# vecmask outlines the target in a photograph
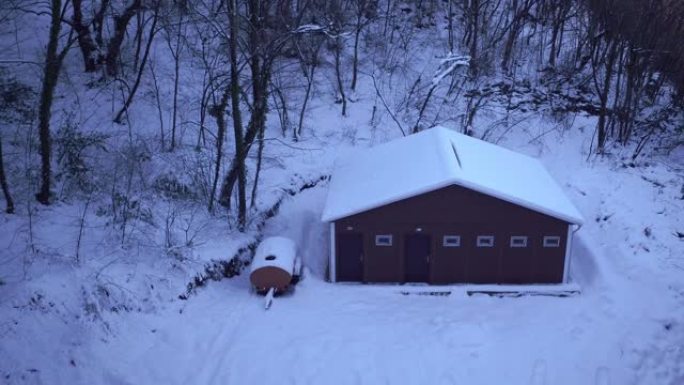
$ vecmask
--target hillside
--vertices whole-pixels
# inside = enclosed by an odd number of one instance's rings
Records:
[[[449,383],[489,384],[505,380],[513,384],[681,384],[684,380],[684,260],[684,144],[681,96],[676,79],[656,64],[659,58],[627,34],[609,34],[594,4],[546,0],[486,1],[305,1],[67,2],[54,1],[42,3],[15,1],[0,4],[0,101],[0,155],[5,183],[2,202],[14,206],[0,215],[0,378],[8,384],[305,383]],[[467,296],[463,286],[448,286],[442,296],[417,295],[420,286],[332,284],[326,280],[329,229],[320,219],[329,179],[337,154],[379,144],[439,125],[539,158],[584,217],[586,222],[576,234],[570,274],[582,293],[565,298],[534,296],[509,297]],[[255,244],[268,235],[286,235],[297,242],[306,269],[293,294],[276,298],[270,311],[263,310],[263,298],[252,292],[246,272]],[[46,74],[56,74],[52,102],[46,107]],[[58,28],[51,62],[50,40],[57,21]]]

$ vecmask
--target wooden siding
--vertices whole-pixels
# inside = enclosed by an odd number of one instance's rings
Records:
[[[451,186],[390,204],[336,221],[336,249],[340,250],[339,240],[343,240],[345,232],[361,234],[363,246],[363,282],[404,282],[406,276],[404,239],[407,234],[421,232],[431,237],[431,246],[429,283],[439,284],[458,283],[562,283],[568,229],[569,223],[459,186]],[[379,234],[390,234],[394,237],[392,246],[375,246],[375,236]],[[494,247],[477,247],[476,240],[478,235],[494,235]],[[510,248],[510,236],[528,236],[526,248]],[[461,237],[459,247],[443,247],[443,235],[457,235]],[[559,247],[543,248],[543,236],[559,236],[561,241]],[[344,255],[337,255],[337,267],[345,265]]]

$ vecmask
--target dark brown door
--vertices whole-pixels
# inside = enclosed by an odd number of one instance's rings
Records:
[[[430,269],[429,260],[431,252],[431,236],[423,234],[407,234],[404,240],[404,251],[405,261],[404,265],[406,282],[429,282],[429,277]]]
[[[560,234],[560,243],[555,247],[543,247],[543,235],[538,237],[537,242],[537,252],[535,256],[535,262],[536,272],[534,282],[539,283],[562,283],[565,260],[566,241],[567,242],[566,236]]]
[[[363,238],[361,233],[346,233],[344,234],[337,234],[336,267],[336,275],[337,281],[349,281],[358,282],[363,281]]]

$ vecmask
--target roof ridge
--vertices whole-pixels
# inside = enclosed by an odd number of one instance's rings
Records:
[[[440,126],[435,127],[430,129],[430,132],[433,136],[436,148],[439,152],[441,161],[445,174],[450,176],[451,181],[455,182],[459,179],[458,174],[458,170],[463,170],[463,165],[457,151],[455,144],[452,140],[451,135],[451,131],[444,127]]]

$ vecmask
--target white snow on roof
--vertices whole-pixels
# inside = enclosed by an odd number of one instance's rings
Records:
[[[539,160],[469,136],[441,127],[431,129],[370,148],[356,151],[352,154],[341,155],[336,161],[322,218],[325,221],[332,221],[451,185],[459,185],[530,209],[575,224],[581,224],[583,220],[581,215]]]

